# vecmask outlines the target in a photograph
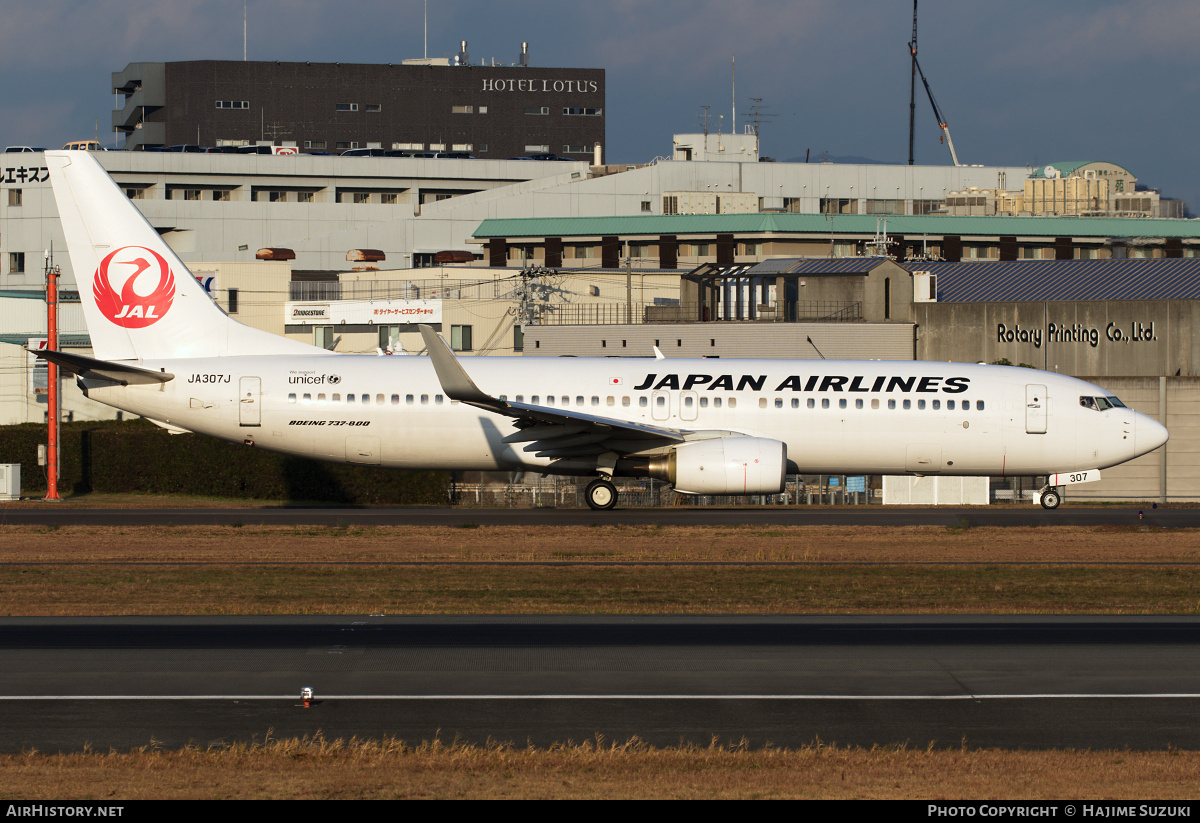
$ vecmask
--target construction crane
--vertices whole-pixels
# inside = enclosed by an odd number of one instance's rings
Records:
[[[913,31],[912,39],[908,44],[912,61],[913,77],[910,92],[909,165],[914,163],[914,151],[915,89],[915,77],[919,75],[927,93],[930,103],[943,135],[943,139],[949,147],[953,165],[957,167],[961,165],[957,157],[953,142],[946,122],[939,108],[933,95],[929,84],[920,67],[917,57],[917,0],[914,0]]]
[[[917,60],[914,53],[913,61],[920,76],[928,96],[934,113],[949,149],[954,167],[961,166],[956,154],[953,142],[946,122],[934,98],[928,82],[923,73]]]
[[[917,72],[916,62],[917,46],[917,0],[914,0],[914,8],[912,38],[909,45],[912,62],[910,85],[910,109],[908,165],[914,165],[914,139],[915,117],[915,83]]]

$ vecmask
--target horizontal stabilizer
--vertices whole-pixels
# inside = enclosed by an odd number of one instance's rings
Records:
[[[48,350],[32,351],[38,357],[54,363],[67,372],[85,379],[97,379],[123,385],[166,383],[174,379],[174,374],[163,371],[154,371],[121,363],[99,360],[83,356]]]

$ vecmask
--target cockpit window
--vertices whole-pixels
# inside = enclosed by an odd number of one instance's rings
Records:
[[[1116,396],[1081,396],[1079,399],[1080,406],[1098,411],[1104,411],[1110,408],[1117,407],[1124,407],[1124,405]]]

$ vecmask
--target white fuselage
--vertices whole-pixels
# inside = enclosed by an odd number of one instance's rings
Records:
[[[1080,397],[1109,395],[1106,390],[1073,378],[1029,369],[939,362],[594,358],[468,358],[461,361],[480,389],[494,396],[558,410],[715,436],[719,432],[784,441],[792,470],[803,473],[1029,475],[1108,467],[1131,459],[1165,443],[1166,430],[1153,419],[1122,406],[1099,411],[1081,404]],[[515,429],[510,418],[447,399],[428,357],[266,355],[144,361],[143,367],[174,374],[174,379],[160,385],[90,388],[93,399],[183,429],[300,456],[402,468],[474,470],[534,470],[565,474],[594,474],[595,460],[539,458],[519,444],[502,443]]]

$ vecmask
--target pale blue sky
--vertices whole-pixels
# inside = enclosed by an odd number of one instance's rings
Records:
[[[698,131],[702,104],[731,120],[730,61],[737,56],[737,121],[747,123],[751,97],[762,98],[765,110],[776,115],[762,127],[763,153],[781,159],[825,152],[902,163],[908,158],[910,0],[594,0],[589,4],[520,0],[502,3],[476,0],[440,0],[429,4],[429,54],[449,57],[466,38],[472,59],[513,62],[524,39],[536,66],[605,68],[607,75],[607,159],[634,163],[669,153],[674,132]],[[1108,160],[1126,165],[1145,183],[1200,207],[1200,156],[1195,149],[1200,73],[1200,4],[1190,0],[1004,0],[921,0],[920,57],[964,163],[1035,166],[1058,160]],[[112,143],[110,75],[130,62],[242,58],[242,0],[7,0],[0,35],[0,67],[5,77],[0,104],[0,144],[60,146],[68,140],[92,136],[98,118],[102,140]],[[250,59],[393,63],[422,54],[422,0],[249,0]],[[917,108],[917,163],[950,163],[924,93]]]

